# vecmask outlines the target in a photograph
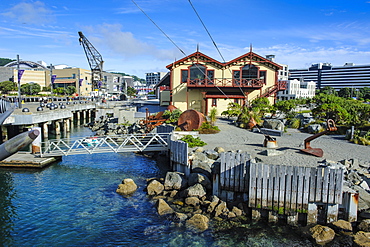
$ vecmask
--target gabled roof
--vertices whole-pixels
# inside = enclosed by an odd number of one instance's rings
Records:
[[[196,62],[197,59],[203,61],[205,60],[210,63],[213,63],[218,66],[216,67],[224,66],[224,63],[222,63],[202,53],[198,51],[197,51],[181,59],[176,61],[173,63],[166,66],[166,68],[171,70],[173,65],[181,64],[185,63],[189,59],[196,58],[192,61],[195,62]]]
[[[239,62],[248,61],[252,60],[253,61],[259,63],[261,63],[272,68],[276,70],[282,69],[282,66],[274,62],[255,53],[251,52],[249,52],[234,59],[226,63],[220,62],[198,51],[197,51],[177,61],[166,66],[166,68],[170,70],[172,69],[174,65],[180,65],[185,63],[189,60],[190,60],[195,63],[196,63],[197,60],[214,64],[215,66],[220,68],[229,66]]]

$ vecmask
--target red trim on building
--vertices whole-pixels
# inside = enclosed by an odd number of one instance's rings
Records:
[[[245,99],[245,96],[241,95],[226,95],[228,96],[222,95],[206,95],[204,96],[208,99],[209,98],[223,98],[221,99],[225,98],[236,99],[236,98]]]
[[[177,61],[166,66],[167,69],[172,70],[175,64],[179,64],[183,63],[192,58],[196,58],[195,59],[194,63],[199,63],[199,57],[203,57],[206,58],[207,62],[211,62],[216,64],[220,66],[221,67],[227,67],[228,65],[232,65],[233,63],[244,62],[248,61],[249,63],[253,58],[257,58],[257,60],[253,62],[262,63],[266,63],[272,65],[276,70],[283,69],[281,68],[283,67],[276,63],[272,62],[272,61],[257,54],[252,52],[249,52],[234,59],[228,62],[224,63],[218,61],[198,51],[197,51]]]

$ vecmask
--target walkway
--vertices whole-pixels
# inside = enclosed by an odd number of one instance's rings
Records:
[[[358,145],[345,140],[343,135],[324,135],[310,142],[313,148],[321,148],[324,152],[324,156],[320,158],[315,156],[303,153],[299,150],[303,148],[304,139],[312,135],[310,134],[301,132],[296,129],[289,129],[280,137],[276,137],[278,145],[277,151],[282,151],[282,154],[275,156],[266,156],[263,152],[267,150],[263,146],[264,136],[259,133],[254,133],[249,130],[239,128],[232,124],[232,121],[224,119],[218,119],[216,124],[222,131],[216,134],[201,134],[200,138],[208,144],[202,148],[207,149],[213,149],[216,147],[223,147],[226,151],[235,150],[239,150],[246,151],[254,157],[261,159],[263,163],[270,164],[278,164],[308,166],[317,166],[317,163],[324,160],[340,161],[346,159],[357,159],[370,164],[370,146]]]
[[[68,139],[62,139],[50,140],[44,143],[42,148],[41,157],[61,156],[65,155],[88,154],[114,152],[116,153],[121,152],[132,152],[155,151],[164,151],[168,150],[168,142],[169,134],[164,134],[151,133],[142,135],[136,134],[116,136],[96,137],[91,137]]]

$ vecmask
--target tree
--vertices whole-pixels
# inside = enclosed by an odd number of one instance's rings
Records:
[[[76,88],[73,86],[68,86],[66,90],[65,90],[67,95],[71,95],[75,93],[76,93]]]
[[[35,83],[29,83],[21,85],[21,93],[25,94],[30,95],[38,94],[41,90],[41,86],[39,84]]]
[[[352,96],[352,92],[350,88],[346,87],[347,88],[341,88],[338,93],[338,96],[341,97],[346,98],[350,98]]]
[[[9,93],[7,92],[11,91],[17,90],[17,84],[15,82],[9,81],[2,81],[4,82],[0,82],[0,91],[2,91],[4,93]]]
[[[56,94],[61,95],[65,95],[66,94],[66,90],[64,88],[60,87],[53,89],[53,93]]]
[[[319,90],[319,93],[327,94],[336,95],[337,95],[337,94],[336,90],[332,87],[328,86],[325,86],[325,87]]]
[[[14,59],[4,58],[0,58],[0,66],[3,66],[13,61],[16,61]]]
[[[242,111],[242,107],[239,104],[232,102],[228,104],[227,110],[222,112],[221,114],[222,116],[226,115],[228,118],[232,117],[236,117],[240,115]]]
[[[270,104],[269,100],[265,97],[259,97],[255,99],[251,102],[252,111],[259,112],[260,116],[263,117],[264,115],[272,110],[272,106]]]
[[[287,100],[279,101],[274,104],[274,108],[282,113],[287,117],[292,117],[292,110],[296,108],[297,105],[296,100],[292,99],[291,100]]]
[[[127,87],[127,95],[130,96],[136,96],[136,90],[132,87]]]

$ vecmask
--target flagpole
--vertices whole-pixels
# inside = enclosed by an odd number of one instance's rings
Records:
[[[22,108],[21,99],[21,93],[20,78],[19,74],[20,64],[19,55],[17,55],[17,65],[18,81],[18,108],[20,109]]]

